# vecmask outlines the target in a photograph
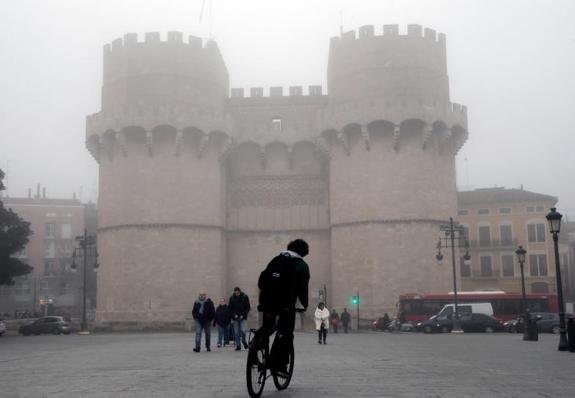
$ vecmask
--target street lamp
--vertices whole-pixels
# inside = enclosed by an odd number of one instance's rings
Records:
[[[77,251],[79,251],[83,257],[83,285],[82,289],[83,293],[82,319],[81,326],[81,334],[89,334],[87,325],[86,310],[86,299],[87,291],[86,287],[87,283],[87,261],[88,255],[95,255],[95,262],[93,266],[94,272],[97,272],[99,266],[98,261],[98,254],[96,246],[96,236],[88,236],[86,228],[84,230],[84,235],[75,237],[78,244],[78,248],[75,248],[73,254],[73,260],[70,267],[73,273],[77,271],[77,267],[76,261]]]
[[[469,254],[469,244],[464,232],[464,228],[459,225],[454,225],[453,218],[450,218],[450,224],[439,227],[441,231],[445,233],[445,237],[440,237],[436,246],[437,250],[436,259],[441,266],[443,259],[441,251],[441,247],[451,248],[452,256],[452,265],[454,294],[454,306],[455,312],[453,322],[452,332],[461,333],[462,331],[460,324],[458,304],[455,256],[455,247],[465,247],[466,251],[464,257],[464,264],[469,266],[471,258]],[[458,232],[458,237],[454,236],[456,232]],[[457,238],[457,244],[454,242]]]
[[[521,311],[522,315],[526,318],[523,320],[527,321],[526,313],[526,291],[525,286],[524,269],[524,265],[526,257],[526,250],[520,245],[515,252],[517,256],[518,261],[520,265],[521,275],[522,294]]]
[[[565,324],[565,313],[563,297],[560,264],[559,260],[558,237],[560,231],[562,215],[556,211],[556,208],[551,208],[551,211],[547,214],[546,219],[548,220],[550,232],[553,236],[555,260],[556,272],[556,277],[558,300],[558,309],[560,328],[560,338],[558,348],[559,351],[564,351],[568,350],[568,345]]]

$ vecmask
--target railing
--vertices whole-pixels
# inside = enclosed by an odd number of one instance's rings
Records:
[[[469,242],[471,249],[480,250],[501,249],[512,248],[516,248],[518,244],[517,239],[505,239],[501,240],[495,239],[490,239],[488,240],[473,240]]]

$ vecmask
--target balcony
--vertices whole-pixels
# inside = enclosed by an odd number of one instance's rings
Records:
[[[514,249],[517,247],[518,243],[517,239],[505,239],[501,240],[495,239],[491,239],[489,240],[474,240],[469,242],[470,246],[470,250],[475,251],[484,251],[505,250]]]

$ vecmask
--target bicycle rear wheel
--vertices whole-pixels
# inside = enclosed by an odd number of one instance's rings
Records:
[[[294,349],[292,344],[291,350],[289,356],[288,368],[288,372],[287,377],[280,375],[273,371],[272,372],[272,376],[275,387],[279,390],[284,390],[289,386],[292,376],[294,368]]]
[[[248,354],[246,369],[246,379],[248,392],[251,398],[256,398],[260,397],[263,391],[266,379],[266,374],[267,370],[266,365],[266,360],[268,357],[268,344],[262,344],[262,340],[256,338],[251,343]]]

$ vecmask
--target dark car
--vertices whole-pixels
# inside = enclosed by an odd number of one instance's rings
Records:
[[[465,313],[460,315],[460,321],[461,327],[464,332],[483,332],[490,333],[499,331],[503,331],[503,324],[498,320],[488,315],[477,313]],[[432,316],[429,320],[421,322],[417,324],[417,330],[422,331],[425,333],[441,332],[445,333],[450,332],[453,328],[453,323],[451,315],[446,316]]]
[[[558,313],[544,312],[531,312],[530,315],[531,319],[536,319],[538,332],[541,333],[549,333],[558,334],[560,329],[559,317]],[[512,333],[517,332],[522,334],[524,327],[524,322],[522,316],[520,318],[506,322],[506,330]],[[566,323],[571,314],[565,314]]]
[[[22,326],[18,330],[21,335],[27,336],[32,334],[36,335],[45,334],[71,334],[71,328],[68,322],[65,321],[63,317],[57,316],[49,316],[45,317],[39,318],[33,322]]]
[[[7,328],[6,329],[6,324],[3,319],[0,319],[0,337],[5,333]]]

